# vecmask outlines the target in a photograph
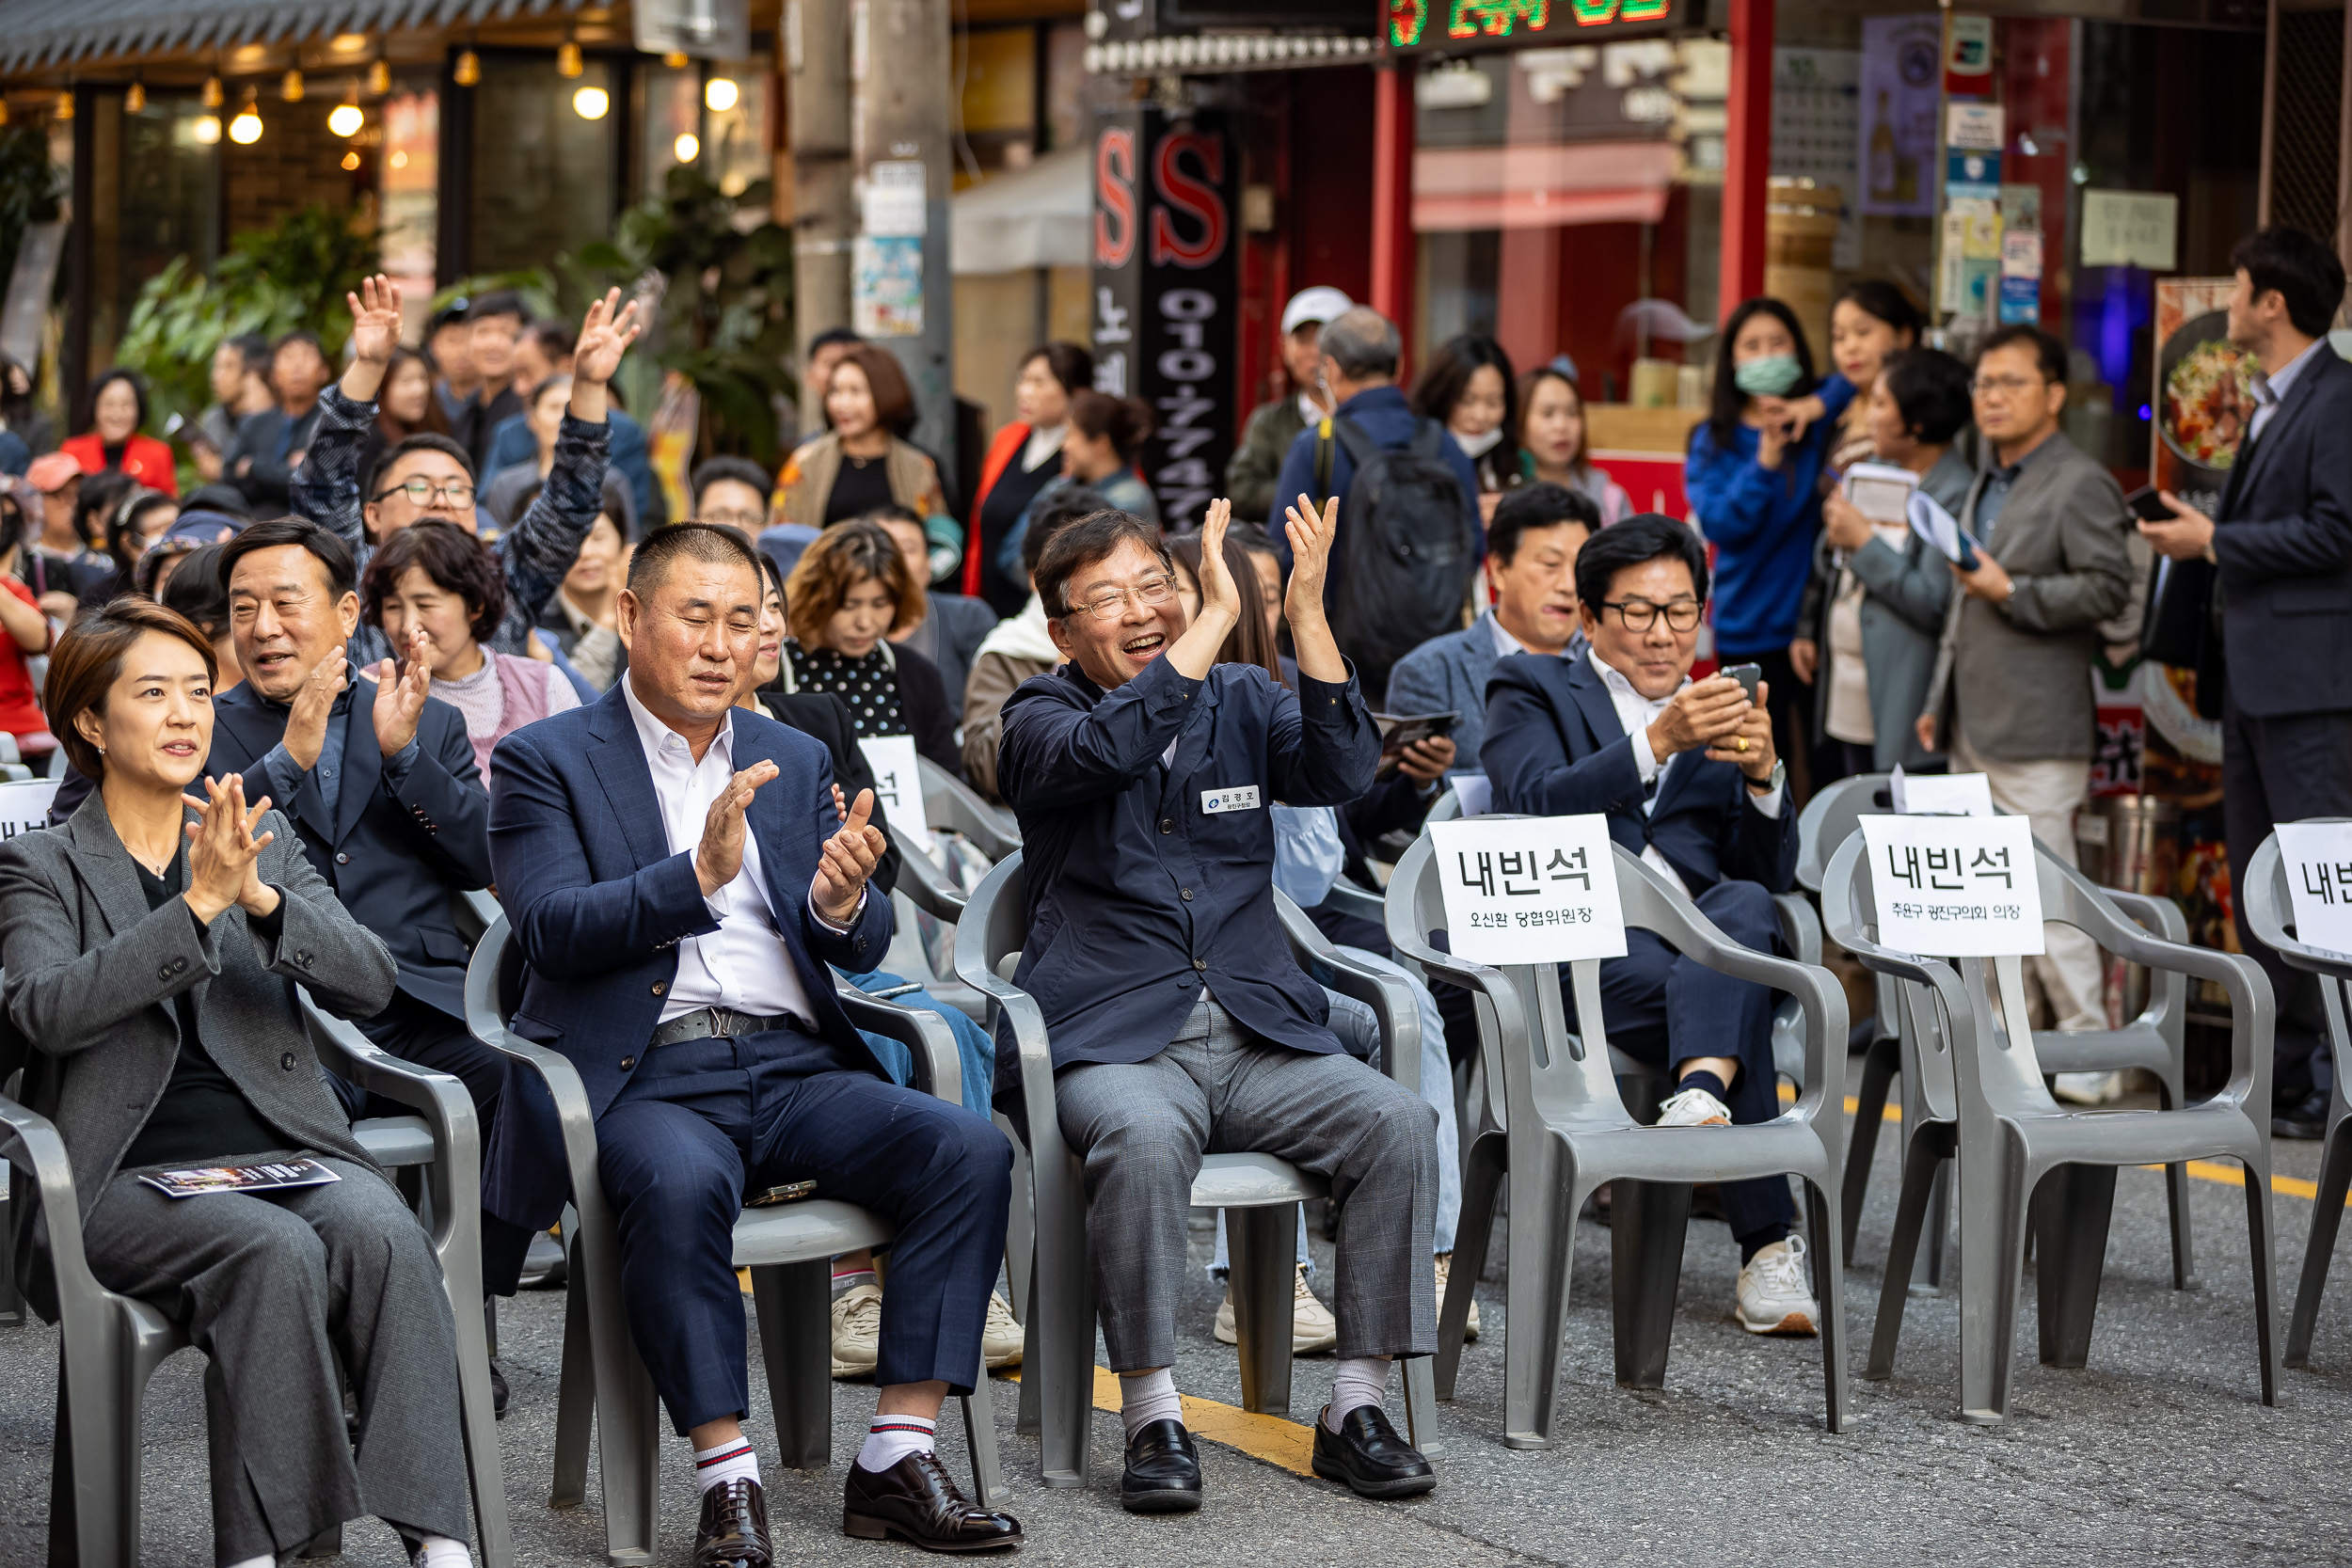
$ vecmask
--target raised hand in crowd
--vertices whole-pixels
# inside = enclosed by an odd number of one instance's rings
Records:
[[[405,748],[415,736],[430,692],[430,640],[421,625],[412,631],[405,667],[387,657],[372,672],[378,687],[372,716],[380,751],[388,759]]]
[[[1239,596],[1223,554],[1223,544],[1232,516],[1232,501],[1220,498],[1208,503],[1201,531],[1200,603],[1184,632],[1168,647],[1165,656],[1172,667],[1188,679],[1203,680],[1216,663],[1218,652],[1239,620]]]
[[[254,833],[254,829],[272,803],[266,796],[247,808],[243,792],[241,775],[232,773],[224,780],[204,780],[207,800],[183,795],[183,802],[200,811],[201,820],[184,825],[188,843],[187,888],[182,896],[199,921],[207,926],[232,905],[241,905],[254,917],[265,917],[277,909],[280,895],[259,879],[259,853],[275,838],[272,832]]]
[[[745,812],[755,790],[779,775],[775,763],[764,760],[736,773],[725,789],[710,803],[694,861],[698,883],[707,899],[736,879],[740,872],[746,830]]]
[[[1292,572],[1285,597],[1284,615],[1291,628],[1299,671],[1305,677],[1331,684],[1344,684],[1349,676],[1325,615],[1325,587],[1330,549],[1337,531],[1339,499],[1332,496],[1319,514],[1309,497],[1301,493],[1286,512],[1285,532],[1293,556]]]
[[[343,397],[363,404],[375,399],[403,329],[400,288],[385,274],[362,279],[358,291],[346,293],[346,302],[353,318],[349,342],[353,356],[338,386]]]
[[[567,409],[572,417],[592,424],[605,420],[608,407],[607,383],[616,372],[626,351],[642,331],[637,300],[621,304],[619,288],[612,288],[591,304],[583,319],[575,348],[572,389]]]
[[[818,915],[836,926],[846,926],[855,914],[866,883],[888,847],[884,833],[870,824],[875,796],[870,788],[860,791],[839,831],[824,842],[811,889],[811,902]]]
[[[348,685],[347,646],[338,644],[312,670],[292,700],[282,742],[289,755],[305,771],[314,768],[324,749],[327,724],[335,700]]]

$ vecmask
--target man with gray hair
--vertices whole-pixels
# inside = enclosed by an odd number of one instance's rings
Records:
[[[1458,609],[1485,549],[1474,466],[1439,421],[1416,416],[1397,380],[1402,350],[1397,326],[1373,309],[1356,306],[1324,325],[1319,340],[1319,378],[1331,413],[1295,438],[1278,477],[1274,493],[1281,505],[1302,496],[1339,501],[1342,522],[1327,581],[1327,603],[1342,649],[1356,661],[1367,694],[1380,696],[1394,660],[1428,638],[1459,626]],[[1416,546],[1395,568],[1350,547],[1350,535],[1366,533]],[[1364,497],[1352,495],[1360,474],[1371,476]],[[1290,557],[1278,532],[1276,543],[1287,574]],[[1450,474],[1458,495],[1445,487]]]

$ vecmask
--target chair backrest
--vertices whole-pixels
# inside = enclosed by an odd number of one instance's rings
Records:
[[[2276,950],[2288,964],[2318,976],[2338,1084],[2352,1084],[2352,957],[2301,943],[2289,931],[2295,925],[2289,875],[2278,836],[2274,831],[2258,848],[2248,868],[2246,883],[2238,892],[2248,921],[2257,939]],[[2312,818],[2316,822],[2342,822],[2345,818]]]
[[[894,891],[906,896],[914,907],[942,921],[951,923],[959,918],[967,899],[961,888],[932,861],[905,827],[894,821],[888,831],[900,854],[900,872]]]
[[[1817,894],[1821,891],[1829,860],[1845,839],[1856,831],[1861,816],[1892,814],[1890,775],[1882,773],[1859,774],[1838,781],[1812,797],[1799,817],[1800,850],[1796,875],[1799,884]]]
[[[1022,852],[1017,848],[1001,860],[969,898],[958,924],[957,950],[960,969],[967,951],[977,955],[989,975],[1009,980],[1005,960],[1020,953],[1026,940],[1025,880]]]
[[[918,757],[926,814],[930,825],[959,831],[993,861],[999,861],[1019,848],[1023,839],[1016,820],[1010,811],[991,803],[929,758]]]
[[[1449,785],[1438,797],[1424,818],[1424,821],[1454,820],[1461,817],[1461,804],[1457,791]]]

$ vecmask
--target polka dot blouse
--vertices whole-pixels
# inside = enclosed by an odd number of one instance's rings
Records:
[[[828,647],[806,648],[787,638],[783,645],[800,690],[838,695],[849,708],[854,733],[861,738],[910,734],[903,712],[897,674],[880,643],[861,657],[852,659]]]

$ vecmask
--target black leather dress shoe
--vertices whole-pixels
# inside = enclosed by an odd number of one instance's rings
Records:
[[[772,1557],[762,1488],[756,1481],[739,1478],[706,1489],[702,1494],[693,1560],[695,1568],[771,1568]]]
[[[495,1418],[502,1420],[507,1413],[510,1401],[510,1389],[499,1363],[495,1359],[490,1362],[489,1374]]]
[[[935,1453],[920,1452],[904,1457],[887,1470],[876,1473],[852,1462],[845,1492],[843,1529],[850,1537],[872,1540],[899,1539],[924,1549],[938,1552],[973,1552],[1017,1546],[1024,1541],[1021,1526],[1010,1514],[981,1510],[964,1497]]]
[[[1200,1508],[1202,1495],[1200,1464],[1194,1441],[1180,1420],[1163,1419],[1143,1425],[1128,1442],[1120,1489],[1120,1503],[1128,1512],[1141,1513],[1189,1512]]]
[[[1343,1483],[1360,1497],[1381,1499],[1416,1496],[1433,1490],[1437,1481],[1429,1463],[1396,1433],[1378,1405],[1363,1405],[1346,1414],[1336,1435],[1327,1426],[1319,1412],[1314,1427],[1311,1466],[1317,1477]]]
[[[2275,1101],[2271,1123],[2273,1137],[2305,1141],[2320,1139],[2326,1135],[2330,1099],[2326,1092],[2314,1090],[2298,1101],[2291,1103]]]

